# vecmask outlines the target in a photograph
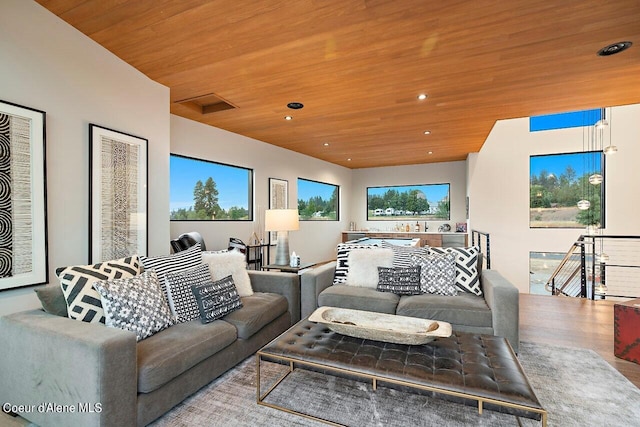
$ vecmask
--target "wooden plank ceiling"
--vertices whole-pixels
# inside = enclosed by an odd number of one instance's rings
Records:
[[[471,0],[467,1],[383,0],[37,0],[40,4],[154,80],[170,88],[171,113],[234,132],[350,168],[357,168],[464,160],[469,152],[479,151],[496,120],[556,112],[640,103],[640,0],[595,1],[591,0]],[[635,43],[630,49],[607,58],[595,55],[604,45],[627,40]],[[288,102],[303,102],[304,109],[288,110]],[[416,98],[421,92],[430,95],[422,102]]]

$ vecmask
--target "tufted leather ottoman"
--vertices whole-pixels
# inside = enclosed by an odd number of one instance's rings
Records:
[[[263,401],[268,395],[295,367],[322,371],[328,373],[372,381],[374,391],[379,383],[391,387],[408,387],[416,391],[477,406],[480,414],[484,408],[540,420],[546,427],[547,414],[540,404],[507,340],[501,337],[478,335],[455,332],[451,337],[437,339],[425,345],[411,346],[349,337],[334,332],[324,326],[304,319],[257,352],[257,396],[259,404],[291,412],[297,412]],[[289,363],[291,369],[265,393],[261,395],[260,384],[260,364],[263,359]],[[316,418],[305,414],[299,414],[312,418]]]

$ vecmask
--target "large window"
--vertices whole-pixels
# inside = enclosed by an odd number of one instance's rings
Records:
[[[300,178],[299,177],[297,183],[299,220],[325,220],[335,221],[339,220],[339,187],[336,185]]]
[[[436,220],[450,220],[450,184],[431,184],[381,187],[367,187],[367,220],[425,219]]]
[[[604,154],[600,151],[530,156],[530,228],[584,228],[588,226],[599,226],[604,227]],[[577,206],[580,201],[587,201],[588,208],[582,210]],[[593,179],[594,175],[600,176],[600,183]]]
[[[216,221],[223,220],[250,221],[252,217],[253,170],[246,168],[178,155],[170,154],[170,219],[175,221],[194,220]]]

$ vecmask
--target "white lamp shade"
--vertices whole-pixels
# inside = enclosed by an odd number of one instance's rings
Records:
[[[265,211],[265,231],[291,231],[299,229],[299,218],[297,209],[270,209]]]

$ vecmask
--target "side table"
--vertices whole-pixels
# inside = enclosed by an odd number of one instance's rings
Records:
[[[271,264],[263,265],[262,268],[264,270],[278,270],[282,272],[286,272],[300,274],[302,270],[312,267],[316,265],[316,263],[303,263],[298,267],[291,267],[288,265]]]
[[[616,303],[614,306],[614,353],[616,357],[640,364],[640,299],[635,299],[626,302]]]
[[[280,272],[291,273],[298,275],[298,283],[301,288],[301,274],[307,269],[313,267],[318,263],[303,263],[298,267],[291,267],[288,265],[270,264],[262,266],[263,270],[279,270]],[[301,297],[299,301],[298,313],[301,313],[302,306]],[[294,319],[296,323],[299,319]],[[302,293],[302,290],[299,291]]]

